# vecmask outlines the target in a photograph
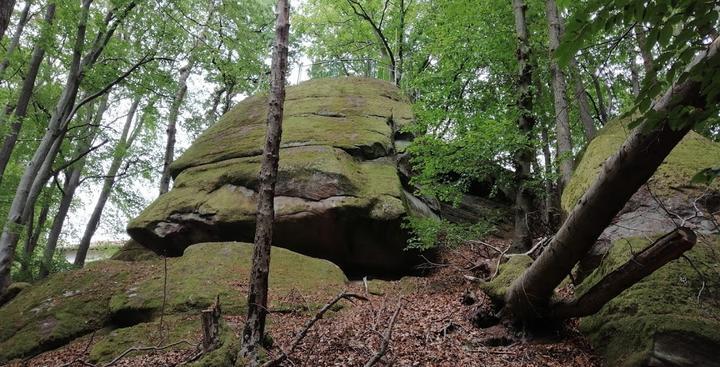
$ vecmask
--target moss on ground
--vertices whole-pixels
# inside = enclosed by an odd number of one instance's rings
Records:
[[[649,181],[654,192],[660,197],[678,194],[672,188],[688,186],[692,177],[703,169],[716,166],[720,159],[720,145],[696,133],[691,131],[673,150]],[[568,185],[562,195],[562,208],[566,211],[570,211],[575,204],[598,176],[606,159],[616,152],[625,140],[629,132],[627,126],[629,119],[615,120],[608,123],[590,143],[581,158]]]
[[[283,126],[282,148],[300,145],[326,145],[348,150],[362,150],[366,147],[378,146],[387,153],[392,147],[390,120],[399,126],[409,123],[413,118],[411,107],[399,90],[390,83],[365,78],[316,79],[288,88]],[[254,96],[242,101],[222,117],[219,121],[204,132],[187,151],[172,164],[171,169],[174,175],[188,168],[229,159],[259,155],[262,150],[262,143],[265,132],[266,96]]]
[[[10,320],[0,324],[0,362],[37,353],[63,345],[77,337],[108,326],[135,325],[114,331],[93,349],[93,357],[100,360],[124,351],[134,341],[147,346],[150,334],[146,331],[156,326],[163,299],[163,259],[155,259],[141,262],[131,262],[110,260],[94,262],[83,269],[56,274],[24,291],[0,310],[0,320]],[[249,277],[253,247],[243,243],[205,243],[190,246],[183,257],[168,259],[168,279],[166,317],[178,332],[190,330],[192,325],[199,323],[199,311],[207,308],[219,294],[224,315],[239,315],[245,312],[247,281]],[[340,269],[328,261],[307,257],[282,248],[273,248],[270,275],[270,294],[272,299],[281,299],[292,292],[312,293],[323,299],[336,295],[345,286],[346,278]]]
[[[582,319],[580,325],[581,331],[588,336],[595,349],[603,355],[610,366],[643,366],[653,347],[654,336],[660,333],[672,332],[703,337],[720,346],[720,292],[720,251],[720,247],[716,239],[715,242],[700,241],[686,255],[697,268],[697,272],[687,260],[681,258],[667,264],[648,277],[636,284],[608,303],[596,314]],[[649,244],[647,239],[629,239],[616,241],[612,249],[595,272],[577,289],[578,295],[588,289],[605,275],[631,258],[633,252],[637,252]],[[697,297],[705,281],[703,294]]]
[[[504,301],[507,290],[513,282],[516,279],[531,265],[533,261],[531,257],[524,255],[517,255],[509,258],[507,262],[501,264],[497,276],[489,282],[482,283],[480,287],[495,303],[500,304]]]
[[[108,322],[110,315],[108,303],[113,294],[134,277],[133,271],[128,263],[116,261],[101,261],[88,264],[84,269],[55,274],[26,290],[0,309],[0,320],[4,320],[0,327],[0,362],[15,358],[29,355],[61,345],[79,336],[100,328]]]

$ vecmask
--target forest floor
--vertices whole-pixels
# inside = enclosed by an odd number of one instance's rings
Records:
[[[551,333],[539,336],[512,329],[502,324],[484,328],[477,327],[470,320],[475,310],[492,308],[491,301],[466,275],[482,278],[494,270],[498,258],[485,246],[465,246],[444,253],[427,267],[433,267],[431,275],[424,277],[408,277],[398,281],[352,282],[347,290],[366,297],[368,301],[356,300],[352,306],[346,301],[340,301],[346,306],[317,322],[291,356],[288,366],[362,366],[380,350],[384,335],[395,311],[400,309],[393,327],[388,351],[377,366],[600,366],[600,361],[576,327],[576,321],[572,320]],[[296,334],[315,313],[293,309],[271,314],[271,322],[268,328],[275,345],[269,352],[273,357],[279,353],[277,346],[288,347]],[[87,350],[90,336],[85,336],[62,348],[42,354],[26,362],[25,366],[89,366],[84,362],[80,362]],[[128,355],[111,366],[177,366],[188,360],[196,351],[191,348],[158,351],[143,355]],[[327,303],[328,299],[316,299],[311,295],[289,294],[297,300],[287,300],[291,305],[300,303],[319,305]],[[243,322],[243,316],[226,316],[226,320],[239,335]],[[489,240],[496,247],[503,248],[508,245],[500,240]]]

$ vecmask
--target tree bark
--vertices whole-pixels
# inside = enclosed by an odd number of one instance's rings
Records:
[[[586,137],[587,142],[591,141],[597,134],[597,130],[591,113],[590,102],[589,102],[585,86],[583,82],[577,62],[574,57],[571,61],[571,68],[576,72],[575,81],[575,95],[578,105],[580,117]]]
[[[10,282],[10,271],[19,235],[19,231],[24,224],[23,215],[30,189],[41,167],[53,145],[63,132],[63,125],[64,117],[70,113],[76,97],[81,77],[81,61],[86,32],[89,9],[92,0],[83,0],[72,57],[71,64],[66,83],[50,119],[47,130],[22,176],[15,193],[0,240],[0,295],[4,294]]]
[[[36,224],[33,217],[35,213],[32,213],[29,221],[23,252],[24,258],[21,264],[21,272],[30,276],[32,276],[31,271],[30,264],[33,254],[38,243],[46,222],[50,207],[50,200],[45,200],[37,219]]]
[[[0,64],[0,80],[2,80],[4,76],[6,70],[9,65],[11,57],[19,44],[21,35],[28,20],[29,11],[32,4],[32,0],[26,0],[25,6],[21,12],[20,17],[17,24],[11,40],[7,48],[5,56]]]
[[[542,148],[544,163],[544,175],[545,193],[543,213],[543,220],[548,228],[554,228],[552,214],[554,211],[554,199],[555,195],[551,178],[552,174],[552,158],[550,150],[550,145],[547,127],[543,125],[541,130]]]
[[[22,122],[26,115],[30,100],[32,96],[35,83],[39,70],[45,55],[45,49],[39,40],[34,47],[26,75],[23,82],[16,106],[8,104],[5,109],[3,118],[13,116],[13,118],[9,134],[4,138],[0,152],[0,181],[1,183],[6,168],[9,162],[20,132],[22,127]],[[44,28],[50,27],[55,17],[56,3],[49,3],[44,19],[45,23]],[[14,116],[12,115],[14,110]]]
[[[649,84],[653,84],[656,80],[654,63],[652,54],[650,49],[648,48],[647,41],[644,31],[641,25],[636,25],[634,30],[636,39],[640,53],[642,58],[645,71],[645,75]]]
[[[593,73],[590,73],[593,83],[597,98],[597,106],[601,123],[604,127],[608,120],[608,114],[602,89],[602,84],[598,76]]]
[[[652,113],[664,117],[651,129],[646,121],[633,130],[619,150],[604,163],[602,170],[596,180],[579,200],[546,249],[520,277],[514,281],[507,293],[506,302],[507,311],[517,319],[526,320],[541,317],[555,288],[567,276],[578,261],[588,252],[602,232],[635,192],[649,179],[667,156],[694,125],[705,118],[706,113],[692,114],[683,118],[684,125],[674,130],[668,118],[670,112],[685,106],[692,106],[700,111],[719,102],[720,96],[715,95],[709,100],[708,89],[702,90],[702,81],[689,78],[682,83],[671,86],[654,104]],[[720,39],[717,39],[687,67],[687,73],[694,74],[701,70],[707,73],[718,72],[720,61]]]
[[[550,67],[553,89],[555,112],[557,151],[558,166],[560,175],[559,180],[559,192],[563,190],[569,182],[573,172],[572,146],[571,131],[570,133],[568,104],[566,95],[567,91],[565,76],[556,59],[555,53],[560,44],[560,38],[562,38],[563,28],[555,0],[546,0],[546,13],[549,29],[549,39]]]
[[[532,162],[535,158],[535,152],[531,145],[534,136],[532,131],[535,124],[535,118],[532,112],[533,108],[533,95],[531,90],[533,70],[530,61],[531,50],[525,14],[527,8],[524,0],[513,0],[513,6],[516,32],[518,41],[517,50],[518,72],[518,94],[516,102],[519,114],[518,119],[518,128],[521,134],[526,140],[523,146],[516,151],[514,159],[515,170],[514,179],[516,188],[514,237],[512,246],[513,250],[522,251],[530,248],[532,244],[529,221],[529,216],[532,209],[532,196],[526,183],[530,180]]]
[[[264,334],[265,321],[267,313],[268,279],[273,230],[274,212],[274,199],[278,168],[285,95],[285,84],[287,68],[288,51],[289,21],[289,5],[288,0],[278,0],[276,9],[277,13],[275,46],[272,59],[271,78],[271,85],[267,123],[267,130],[262,163],[258,178],[258,185],[256,227],[252,268],[248,298],[248,314],[242,336],[242,347],[240,353],[240,357],[249,357],[251,365],[257,364],[257,348]]]
[[[116,176],[126,156],[128,150],[132,145],[134,138],[137,134],[130,135],[130,129],[139,104],[142,99],[137,96],[130,107],[121,135],[113,152],[113,158],[110,166],[105,176],[98,200],[87,224],[74,261],[74,266],[80,268],[84,266],[85,259],[90,246],[91,240],[97,229],[105,206],[109,198],[116,180]],[[135,128],[135,132],[139,131],[140,125],[143,119],[139,119]]]
[[[696,234],[690,229],[681,227],[665,235],[638,253],[633,255],[627,262],[607,275],[587,291],[572,301],[558,303],[551,306],[549,317],[559,319],[588,316],[597,312],[608,302],[630,287],[669,262],[678,258],[695,245],[697,238]]]
[[[0,41],[1,41],[10,22],[10,19],[12,15],[15,3],[15,0],[5,0],[0,3]]]
[[[99,131],[98,127],[107,108],[108,95],[106,94],[100,101],[92,124],[89,128],[88,134],[77,144],[74,155],[76,162],[67,169],[65,176],[66,178],[63,187],[63,194],[49,232],[47,241],[40,267],[39,278],[45,278],[51,272],[50,268],[61,233],[76,190],[80,184],[80,180],[86,161],[86,155],[91,146],[94,139]]]
[[[179,70],[180,74],[179,83],[171,105],[166,132],[167,136],[166,146],[163,164],[163,170],[160,182],[160,188],[159,193],[161,195],[169,191],[171,177],[169,168],[174,159],[174,153],[176,138],[177,123],[181,107],[185,98],[187,91],[187,81],[191,73],[195,61],[191,57],[187,64]]]

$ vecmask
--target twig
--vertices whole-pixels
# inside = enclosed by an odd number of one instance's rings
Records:
[[[282,362],[286,360],[304,338],[315,323],[324,317],[322,316],[333,306],[341,300],[345,299],[351,302],[353,299],[357,299],[365,301],[369,300],[365,297],[344,291],[343,291],[331,301],[320,309],[313,319],[309,320],[306,324],[295,337],[287,350],[280,348],[281,354],[277,357],[263,364],[262,367],[268,367],[279,366]]]
[[[103,365],[103,367],[107,367],[111,366],[119,361],[123,358],[128,354],[133,352],[148,351],[157,351],[167,349],[182,344],[187,344],[191,346],[198,346],[186,340],[181,340],[176,342],[168,344],[164,346],[150,347],[132,347],[126,350],[122,353],[106,364]]]
[[[401,301],[398,306],[391,318],[388,326],[385,331],[381,345],[381,348],[377,352],[363,367],[371,367],[381,360],[382,357],[387,353],[391,339],[392,333],[393,328],[397,318],[403,306],[403,302]]]

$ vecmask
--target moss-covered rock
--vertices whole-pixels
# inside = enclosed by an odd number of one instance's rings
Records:
[[[720,349],[720,272],[720,246],[715,242],[701,241],[686,255],[697,269],[688,260],[681,258],[671,262],[627,290],[604,306],[597,314],[581,319],[580,330],[589,337],[591,343],[606,359],[608,366],[717,366],[720,361],[717,354]],[[631,258],[633,253],[648,245],[648,239],[627,239],[616,242],[597,270],[578,288],[577,293],[583,293],[605,275]]]
[[[404,274],[421,260],[416,253],[404,250],[408,236],[401,224],[407,211],[395,160],[394,135],[400,127],[414,119],[410,106],[395,85],[382,81],[362,78],[313,80],[288,88],[275,202],[276,216],[273,244],[308,255],[333,261],[351,276]],[[201,242],[234,240],[250,242],[254,238],[257,180],[261,159],[267,109],[265,96],[253,96],[240,103],[202,134],[172,166],[175,181],[173,189],[160,197],[128,225],[128,231],[134,240],[158,253],[179,257],[188,246]]]
[[[78,337],[100,329],[110,329],[108,333],[98,333],[90,356],[97,361],[105,361],[134,345],[152,345],[153,339],[163,302],[164,259],[137,262],[109,260],[94,262],[83,269],[59,273],[27,289],[0,309],[0,363],[10,359],[32,355],[61,346]],[[200,333],[199,312],[210,305],[219,294],[224,315],[242,315],[245,311],[247,282],[251,268],[252,244],[232,243],[200,243],[187,249],[185,256],[167,259],[168,275],[165,311],[165,319],[171,330],[168,343]],[[270,275],[271,308],[292,292],[317,294],[321,299],[330,298],[345,287],[346,278],[337,266],[325,260],[307,257],[282,248],[273,248]]]
[[[157,259],[159,258],[159,256],[147,248],[142,246],[133,240],[129,240],[114,254],[110,258],[111,260],[128,261],[141,261]]]
[[[692,177],[703,169],[716,166],[720,159],[720,145],[696,133],[691,131],[675,148],[648,182],[654,193],[660,197],[667,197],[677,195],[676,189],[688,186]],[[562,194],[562,208],[566,211],[570,211],[575,204],[597,177],[605,160],[617,151],[629,134],[628,120],[613,120],[607,124],[591,142],[587,147],[577,165],[570,181]]]

